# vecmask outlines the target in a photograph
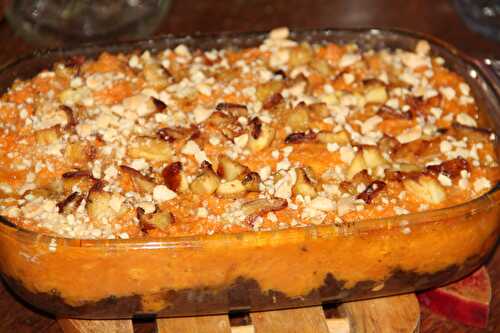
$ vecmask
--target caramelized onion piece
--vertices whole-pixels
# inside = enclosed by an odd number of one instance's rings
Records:
[[[409,120],[413,118],[412,113],[410,112],[401,112],[394,109],[386,105],[382,105],[378,110],[377,115],[385,119],[404,119]]]
[[[71,213],[75,212],[78,207],[85,197],[78,192],[73,192],[64,199],[56,204],[59,213]]]
[[[224,103],[218,103],[216,106],[216,110],[219,111],[223,111],[235,109],[240,109],[247,110],[247,106],[242,104],[232,103],[228,103],[222,102]]]
[[[317,136],[314,132],[310,131],[306,132],[297,132],[289,134],[285,139],[285,143],[288,144],[294,144],[298,143],[311,142],[315,140]]]
[[[436,174],[443,173],[452,178],[459,177],[462,170],[470,171],[470,167],[468,161],[461,157],[459,157],[451,160],[445,161],[438,165],[431,165],[426,167],[431,173]]]
[[[279,104],[284,100],[283,96],[279,93],[274,93],[276,94],[271,95],[271,97],[264,103],[263,108],[266,109],[270,109]]]
[[[278,211],[286,208],[288,204],[287,200],[279,198],[272,198],[268,199],[258,199],[246,202],[241,207],[242,212],[247,216],[247,220],[251,225],[257,217],[272,211]]]
[[[371,203],[375,196],[381,191],[385,188],[386,184],[385,182],[378,180],[376,180],[368,185],[368,186],[362,193],[358,194],[356,198],[359,199],[363,200],[367,204]]]
[[[151,97],[151,99],[156,109],[156,112],[160,112],[164,111],[167,107],[167,105],[162,101],[161,100],[154,97]]]
[[[198,128],[196,126],[192,126],[188,128],[178,127],[162,128],[157,131],[157,135],[163,140],[169,142],[169,143],[177,141],[189,140],[198,137],[200,133]]]

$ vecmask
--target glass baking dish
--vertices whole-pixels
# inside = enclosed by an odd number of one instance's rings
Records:
[[[495,247],[498,235],[500,204],[499,185],[473,201],[446,209],[374,220],[366,220],[343,226],[326,225],[275,231],[172,238],[116,240],[81,240],[52,237],[21,229],[0,216],[0,250],[1,274],[13,291],[33,305],[56,316],[94,319],[105,318],[129,318],[139,316],[173,316],[224,313],[232,311],[265,310],[359,299],[414,291],[438,286],[460,278],[481,265]],[[426,39],[430,42],[433,56],[443,56],[448,67],[462,75],[471,87],[484,121],[500,135],[500,103],[498,86],[493,75],[477,60],[470,59],[444,43],[429,37],[396,30],[358,29],[354,30],[317,30],[292,32],[292,39],[313,42],[356,43],[362,48],[371,49],[390,48],[413,49],[419,40]],[[251,47],[262,42],[268,34],[252,33],[248,34],[187,37],[161,37],[157,39],[110,45],[92,45],[71,49],[40,52],[16,61],[0,71],[0,91],[4,91],[17,78],[29,78],[56,62],[75,55],[94,57],[104,51],[115,53],[148,49],[154,51],[173,47],[182,43],[192,48]]]

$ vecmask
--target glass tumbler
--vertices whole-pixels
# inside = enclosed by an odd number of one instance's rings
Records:
[[[144,37],[151,33],[158,25],[168,9],[170,0],[30,0],[6,0],[6,16],[13,29],[26,40],[41,46],[59,46],[63,44],[71,44],[105,40],[132,39]]]

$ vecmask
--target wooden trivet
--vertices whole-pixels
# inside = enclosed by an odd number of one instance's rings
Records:
[[[393,333],[419,333],[420,313],[419,304],[414,294],[396,296],[346,303],[339,305],[339,311],[343,317],[326,319],[321,306],[282,310],[250,313],[251,325],[231,327],[228,315],[203,316],[156,319],[157,333],[366,333],[376,332]],[[59,319],[59,324],[65,333],[134,333],[132,320],[105,320],[95,321],[89,320]]]

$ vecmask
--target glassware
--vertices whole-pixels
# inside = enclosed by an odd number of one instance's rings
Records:
[[[66,44],[71,44],[101,40],[115,40],[119,38],[130,39],[144,37],[150,34],[157,26],[166,12],[170,4],[170,0],[102,0],[98,1],[86,0],[18,0],[12,1],[8,0],[6,6],[6,17],[14,30],[27,40],[43,46],[52,46]]]
[[[460,15],[469,27],[469,28],[486,36],[494,39],[500,42],[500,0],[455,0],[454,3],[457,10]]]
[[[488,193],[467,203],[444,209],[381,219],[360,221],[350,225],[326,225],[265,232],[253,232],[191,237],[119,240],[82,240],[51,237],[20,228],[0,217],[0,272],[14,292],[37,307],[61,317],[100,318],[130,318],[136,316],[173,316],[223,313],[235,310],[265,310],[343,301],[388,295],[435,287],[459,279],[478,267],[494,249],[498,238],[500,209],[500,187],[496,186]],[[345,43],[355,42],[364,49],[394,48],[413,49],[419,40],[426,39],[430,42],[433,55],[443,57],[448,67],[462,75],[470,86],[484,119],[500,135],[500,87],[493,74],[482,61],[468,57],[446,44],[430,37],[402,31],[370,29],[350,30],[317,30],[292,32],[292,38],[299,41]],[[116,43],[42,52],[18,60],[0,71],[0,92],[8,88],[16,78],[28,78],[58,62],[73,56],[94,57],[104,51],[117,53],[148,49],[154,52],[181,44],[202,49],[256,46],[266,38],[268,34],[246,34],[187,37],[166,37],[130,43]]]

